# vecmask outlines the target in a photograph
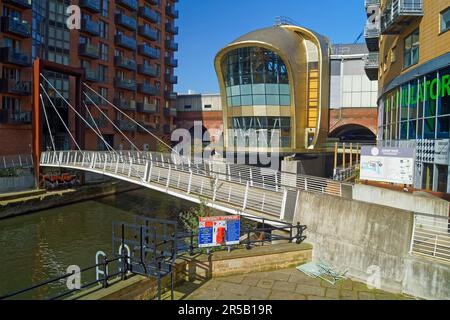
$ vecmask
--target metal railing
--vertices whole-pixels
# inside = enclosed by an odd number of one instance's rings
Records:
[[[428,215],[415,213],[414,217],[414,221],[410,252],[422,256],[433,258],[450,262],[450,218],[444,216]]]
[[[60,166],[91,171],[136,183],[145,186],[153,185],[166,191],[173,189],[185,195],[198,198],[202,197],[214,202],[219,202],[240,211],[251,210],[277,217],[283,216],[283,210],[288,192],[305,191],[342,196],[343,183],[327,179],[300,175],[245,165],[229,163],[221,159],[189,159],[172,154],[153,153],[149,152],[123,151],[115,153],[110,152],[70,151],[58,151],[54,152],[42,152],[41,157],[41,166]]]
[[[27,154],[23,155],[14,155],[0,156],[0,169],[17,168],[31,168],[34,166],[33,162],[33,158],[31,154]]]

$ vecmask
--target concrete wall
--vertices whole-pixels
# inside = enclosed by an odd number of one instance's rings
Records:
[[[449,216],[449,202],[426,194],[413,194],[395,191],[387,189],[370,186],[366,185],[356,184],[353,187],[353,199],[355,200],[383,205],[391,207],[414,212],[443,216]]]
[[[299,222],[308,226],[306,232],[307,242],[313,244],[313,260],[321,259],[335,267],[344,267],[349,271],[348,275],[352,278],[365,282],[379,270],[382,290],[407,294],[426,299],[450,299],[450,264],[426,258],[420,258],[409,254],[414,214],[413,212],[385,206],[331,196],[301,192],[294,217],[294,223]]]
[[[17,177],[4,177],[0,178],[0,193],[5,193],[23,191],[29,189],[35,188],[35,179],[34,175],[30,174],[26,175],[24,175]]]

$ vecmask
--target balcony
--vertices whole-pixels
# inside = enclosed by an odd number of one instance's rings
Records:
[[[97,70],[91,69],[85,69],[85,80],[91,82],[99,82],[99,75]]]
[[[159,95],[160,91],[160,89],[153,85],[152,85],[144,83],[138,85],[138,92],[148,95],[155,96]]]
[[[122,34],[115,36],[115,44],[118,46],[135,51],[137,46],[136,41],[135,39],[128,37]]]
[[[423,16],[423,7],[422,0],[390,0],[385,7],[381,15],[381,34],[387,35],[392,34],[399,34],[415,20]]]
[[[138,73],[144,75],[152,77],[157,77],[158,75],[158,71],[156,67],[157,66],[154,66],[146,64],[142,64],[138,66]]]
[[[136,132],[137,130],[137,126],[136,124],[129,121],[123,120],[116,120],[114,121],[115,125],[119,128],[119,130],[126,132]]]
[[[81,21],[80,31],[91,34],[91,35],[95,36],[99,36],[100,32],[99,25],[97,22],[92,21],[92,20],[87,18],[83,18]]]
[[[78,52],[81,56],[93,59],[98,59],[99,57],[99,50],[98,46],[93,45],[88,43],[84,43],[79,45],[79,49]]]
[[[2,63],[11,64],[24,67],[30,67],[31,65],[31,55],[18,51],[15,50],[11,47],[4,47],[0,48],[0,62]]]
[[[96,13],[100,13],[101,9],[99,0],[80,0],[79,3],[80,8],[85,9],[91,12]]]
[[[2,109],[0,109],[0,123],[7,124],[31,124],[32,120],[32,115],[31,111],[23,112],[12,112],[8,110]]]
[[[139,35],[140,35],[152,41],[157,41],[158,39],[158,31],[155,29],[146,25],[142,25],[144,26],[139,26],[139,30],[138,31]]]
[[[164,96],[166,100],[173,100],[171,101],[177,100],[177,93],[169,91],[165,91],[165,92]]]
[[[380,31],[380,24],[378,23],[372,23],[368,22],[365,27],[365,38],[367,46],[370,52],[378,52],[379,50],[379,40],[381,32]]]
[[[167,32],[174,35],[178,35],[179,29],[180,28],[176,27],[174,23],[169,22],[165,24],[165,26],[166,32]]]
[[[378,80],[379,60],[379,53],[369,53],[365,59],[365,70],[368,77],[371,81],[375,81]]]
[[[140,16],[152,23],[157,23],[159,22],[158,15],[155,11],[150,8],[146,6],[141,6],[143,7],[140,7],[138,12]]]
[[[365,0],[365,7],[367,8],[371,6],[380,6],[381,2],[380,0]]]
[[[114,65],[117,67],[123,68],[132,71],[136,71],[137,66],[135,61],[131,59],[126,58],[121,56],[115,56],[114,59]]]
[[[121,13],[117,13],[115,16],[115,20],[116,24],[128,29],[128,30],[135,31],[137,27],[137,23],[136,19],[133,18]]]
[[[14,6],[23,9],[31,9],[32,7],[32,1],[30,0],[5,0],[4,3],[13,5]]]
[[[13,34],[13,35],[25,38],[27,38],[31,37],[31,31],[29,23],[27,21],[21,20],[7,16],[2,16],[0,22],[1,20],[1,31],[5,33]]]
[[[118,88],[130,91],[136,91],[136,84],[135,80],[131,79],[114,78],[114,85],[117,89]]]
[[[136,11],[138,7],[138,3],[137,0],[116,0],[115,3],[119,5],[123,6],[133,11]]]
[[[164,116],[167,117],[176,117],[177,115],[177,109],[172,107],[173,108],[165,108],[164,111]]]
[[[146,56],[152,59],[159,59],[160,55],[159,51],[145,44],[142,44],[141,46],[140,44],[138,50],[139,54]]]
[[[26,96],[31,95],[31,81],[21,81],[5,79],[0,79],[0,92],[4,93],[11,94]]]
[[[84,101],[86,104],[87,105],[94,105],[94,104],[98,106],[106,103],[102,98],[97,95],[93,94],[88,94],[88,95],[90,99],[89,99],[86,97],[84,97]]]
[[[171,126],[168,124],[164,124],[163,127],[163,133],[166,134],[170,134],[172,133]]]
[[[127,100],[119,98],[115,98],[113,101],[113,104],[118,108],[122,110],[129,111],[136,111],[136,101],[134,100]]]
[[[175,10],[174,6],[170,5],[167,5],[165,10],[166,14],[167,15],[175,19],[177,19],[179,16],[179,14],[178,10]]]
[[[177,76],[176,76],[169,74],[165,74],[165,81],[172,84],[176,84],[178,80]]]
[[[165,40],[165,46],[167,50],[176,51],[178,51],[178,43],[175,42],[171,40]]]
[[[137,103],[137,110],[138,112],[147,113],[157,113],[159,108],[158,107],[156,104],[153,103],[149,103],[143,102],[141,103]]]
[[[172,67],[177,67],[178,65],[178,60],[173,58],[174,57],[166,57],[165,60],[165,64]]]

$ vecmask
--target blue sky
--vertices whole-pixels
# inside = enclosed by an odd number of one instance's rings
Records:
[[[174,89],[179,93],[186,93],[189,89],[199,93],[215,93],[219,91],[213,64],[215,54],[227,44],[242,35],[253,30],[273,25],[276,16],[286,16],[294,20],[299,24],[312,29],[328,37],[332,43],[353,43],[362,31],[366,19],[364,5],[364,0],[222,0],[181,0],[176,4],[181,16],[177,22],[180,30],[176,40],[179,44],[179,51],[176,55],[179,61],[179,67],[175,70],[178,77],[178,84]]]

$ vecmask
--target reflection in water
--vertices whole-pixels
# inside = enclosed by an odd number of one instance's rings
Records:
[[[193,204],[167,195],[149,190],[139,190],[44,211],[29,215],[0,220],[0,295],[14,291],[66,273],[67,266],[77,265],[82,268],[95,265],[95,252],[102,250],[111,256],[112,237],[111,233],[113,221],[119,221],[132,222],[135,214],[156,218],[176,219],[181,211],[188,210]],[[19,296],[21,298],[43,298],[56,293],[66,282],[62,282],[36,290],[31,294]],[[95,273],[93,271],[85,276],[94,279]],[[81,279],[85,282],[91,279]]]

